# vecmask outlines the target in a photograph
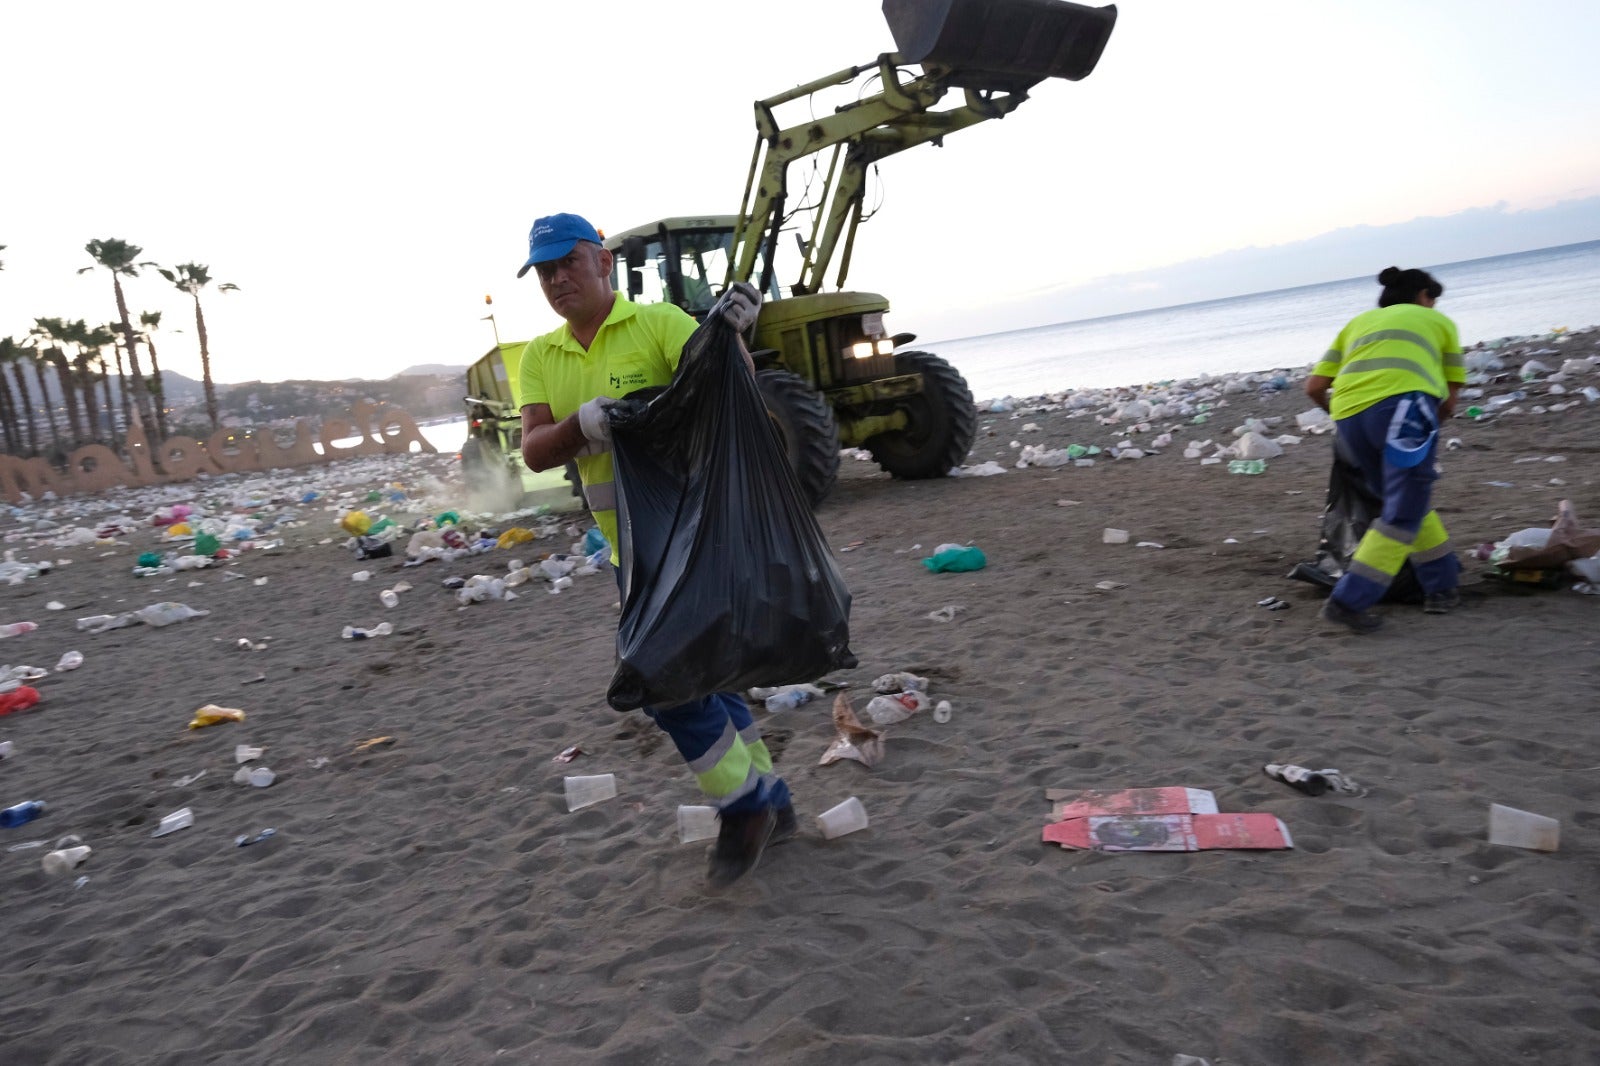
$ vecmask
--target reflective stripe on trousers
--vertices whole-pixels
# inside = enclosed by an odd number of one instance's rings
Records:
[[[747,704],[737,693],[714,693],[672,708],[647,708],[643,710],[669,737],[696,777],[700,787],[720,810],[731,813],[741,813],[790,804],[791,800],[786,782],[775,773],[773,760]],[[616,574],[620,590],[623,575],[619,569]]]
[[[1358,545],[1351,563],[1331,594],[1341,604],[1353,610],[1364,610],[1378,603],[1408,560],[1426,594],[1451,590],[1457,586],[1460,566],[1442,521],[1431,506],[1431,488],[1438,475],[1431,452],[1413,468],[1398,468],[1383,458],[1395,408],[1405,399],[1437,405],[1437,400],[1419,392],[1392,397],[1337,422],[1339,437],[1371,488],[1383,498],[1383,513],[1371,524]]]

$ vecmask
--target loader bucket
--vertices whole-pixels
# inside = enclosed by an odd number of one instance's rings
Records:
[[[943,68],[951,72],[949,84],[965,88],[1004,91],[1023,91],[1049,76],[1078,81],[1091,73],[1100,58],[1116,20],[1116,6],[1092,7],[1060,0],[883,0],[882,7],[900,55],[906,62]]]

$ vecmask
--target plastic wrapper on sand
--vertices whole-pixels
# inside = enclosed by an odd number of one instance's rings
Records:
[[[714,314],[689,338],[673,383],[655,395],[636,394],[610,408],[624,603],[617,636],[618,664],[606,697],[617,710],[677,705],[714,692],[808,682],[835,669],[857,665],[848,645],[849,592],[797,482],[734,333]]]

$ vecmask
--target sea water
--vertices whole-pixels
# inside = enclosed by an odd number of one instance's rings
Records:
[[[963,374],[976,398],[1022,397],[1079,388],[1099,388],[1243,371],[1308,367],[1326,351],[1344,324],[1359,311],[1374,306],[1380,288],[1372,276],[949,341],[913,345],[943,356]],[[1600,241],[1429,267],[1446,289],[1438,308],[1456,322],[1464,345],[1507,337],[1543,334],[1562,326],[1576,330],[1600,324]]]

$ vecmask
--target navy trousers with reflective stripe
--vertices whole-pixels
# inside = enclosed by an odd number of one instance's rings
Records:
[[[670,708],[643,708],[644,712],[667,734],[714,804],[724,813],[742,813],[790,804],[791,798],[786,782],[773,771],[771,759],[749,707],[738,693],[716,693]],[[621,571],[615,571],[620,592],[622,582]]]
[[[1331,594],[1334,599],[1349,609],[1364,610],[1378,603],[1407,559],[1426,594],[1456,589],[1461,568],[1441,522],[1431,506],[1432,487],[1438,476],[1434,458],[1436,440],[1420,463],[1406,469],[1386,461],[1385,449],[1396,406],[1409,395],[1435,405],[1438,400],[1421,393],[1396,395],[1336,422],[1336,431],[1372,492],[1383,500],[1382,512],[1365,534],[1351,563]]]

